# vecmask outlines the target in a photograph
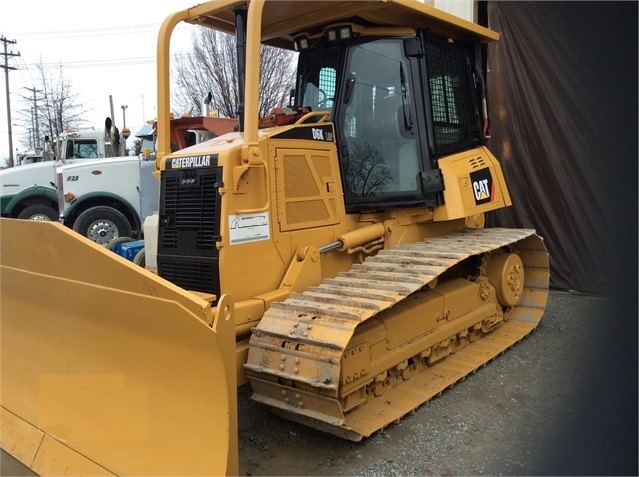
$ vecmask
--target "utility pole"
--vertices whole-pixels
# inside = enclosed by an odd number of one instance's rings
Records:
[[[126,128],[126,116],[125,112],[128,107],[128,105],[121,105],[121,107],[123,114],[123,128]]]
[[[38,107],[37,102],[47,97],[38,98],[35,93],[45,93],[41,90],[37,90],[36,88],[24,88],[33,93],[33,98],[24,98],[30,101],[33,101],[32,120],[33,125],[35,133],[33,144],[34,148],[40,147],[40,134],[39,130]]]
[[[126,114],[125,112],[128,107],[128,105],[121,105],[122,110],[123,114],[123,127],[122,132],[121,130],[123,140],[122,143],[122,149],[121,154],[124,155],[128,155],[128,151],[126,143],[130,135],[130,131],[126,126]]]
[[[12,125],[10,103],[9,74],[8,76],[9,70],[16,70],[17,68],[8,66],[8,58],[14,56],[20,56],[20,53],[7,52],[7,44],[16,44],[16,40],[8,40],[3,35],[0,39],[4,46],[4,52],[0,54],[4,55],[4,65],[0,65],[5,70],[6,92],[7,116],[9,147],[9,162],[12,167],[14,162],[12,135]]]

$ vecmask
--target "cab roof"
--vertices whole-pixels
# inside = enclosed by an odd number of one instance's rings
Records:
[[[465,20],[416,0],[367,0],[346,1],[324,0],[269,0],[264,2],[262,18],[262,43],[292,50],[294,37],[301,33],[318,33],[327,25],[344,22],[354,23],[366,26],[391,27],[408,27],[416,30],[424,28],[436,34],[458,41],[488,42],[497,40],[500,36],[497,32]],[[250,3],[250,1],[239,1],[217,0],[190,8],[184,15],[190,17],[186,21],[230,33],[235,31],[235,17],[233,11],[235,7]]]

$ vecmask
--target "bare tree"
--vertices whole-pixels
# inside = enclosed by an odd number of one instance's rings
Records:
[[[64,76],[62,64],[56,69],[46,68],[41,60],[37,66],[40,84],[36,86],[40,97],[38,101],[34,103],[33,98],[23,97],[29,104],[19,112],[23,122],[28,125],[27,129],[31,131],[26,141],[21,141],[32,147],[42,143],[42,138],[47,135],[52,138],[66,130],[79,127],[84,121],[82,117],[87,111],[83,109],[77,94],[73,92],[71,81]],[[34,137],[36,129],[42,137],[38,138]]]
[[[234,36],[211,29],[203,28],[194,31],[192,37],[192,52],[176,56],[176,67],[174,71],[174,79],[176,86],[176,92],[173,97],[175,107],[180,111],[201,114],[201,103],[210,91],[212,97],[210,108],[219,110],[220,115],[224,117],[236,117],[239,99],[237,75],[236,41]],[[267,46],[262,46],[260,61],[259,116],[266,116],[275,106],[284,106],[288,100],[288,95],[295,82],[295,52]]]
[[[390,169],[386,165],[383,158],[378,149],[366,142],[359,144],[355,144],[349,158],[346,169],[346,174],[348,178],[345,182],[350,186],[349,190],[345,191],[347,195],[355,197],[366,197],[374,195],[387,189],[387,184],[392,178]]]
[[[45,98],[40,111],[44,117],[44,122],[42,130],[47,131],[53,138],[67,129],[71,129],[77,127],[83,122],[82,115],[86,113],[79,103],[77,94],[73,93],[71,82],[64,77],[62,65],[60,63],[59,69],[55,72],[46,71],[41,62],[39,69],[42,81],[42,89],[44,92]]]

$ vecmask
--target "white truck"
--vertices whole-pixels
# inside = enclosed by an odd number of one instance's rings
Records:
[[[56,186],[56,167],[62,166],[85,160],[95,160],[114,156],[112,143],[104,131],[92,130],[82,130],[78,131],[61,133],[52,144],[45,146],[46,155],[53,160],[42,161],[6,169],[0,170],[0,215],[4,217],[37,220],[58,220],[58,204]]]
[[[18,154],[16,158],[16,166],[37,163],[45,161],[49,159],[41,148],[37,148],[30,150],[24,151]]]
[[[58,199],[59,221],[97,243],[106,245],[115,239],[126,237],[141,237],[144,219],[157,209],[159,193],[159,181],[153,176],[154,162],[143,156],[106,159],[88,163],[80,162],[58,167],[56,177],[56,184]]]

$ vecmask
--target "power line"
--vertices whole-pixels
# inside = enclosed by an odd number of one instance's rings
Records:
[[[24,67],[28,70],[39,69],[41,66],[45,68],[54,68],[62,66],[62,67],[71,69],[76,68],[112,67],[115,66],[134,66],[138,64],[147,64],[156,62],[157,58],[156,56],[146,56],[142,57],[118,58],[98,60],[85,60],[69,61],[34,63],[24,63]],[[177,54],[172,57],[176,59],[185,57],[189,54]]]
[[[117,35],[126,32],[135,34],[136,33],[156,32],[160,25],[158,24],[145,24],[141,25],[121,26],[82,29],[74,29],[42,31],[22,31],[14,33],[27,37],[36,37],[39,39],[43,37],[71,37],[76,36],[89,37],[94,36]]]
[[[35,84],[36,82],[30,70],[33,70],[33,68],[29,68],[25,61],[22,55],[18,60],[18,67],[17,69],[21,78],[23,83],[31,83]],[[27,77],[28,74],[28,79]]]
[[[156,56],[150,56],[148,57],[141,57],[121,58],[98,60],[85,60],[69,61],[34,63],[25,63],[26,69],[37,69],[41,66],[45,68],[55,68],[61,66],[65,68],[82,68],[106,66],[122,66],[156,62]]]
[[[21,31],[11,33],[17,36],[34,37],[41,40],[45,37],[49,39],[81,37],[118,36],[124,33],[128,34],[149,33],[155,33],[159,30],[160,24],[145,24],[124,26],[102,27],[98,28],[78,29],[55,30],[43,31]],[[180,24],[176,26],[176,30],[183,30],[192,29],[194,25],[186,25]]]

